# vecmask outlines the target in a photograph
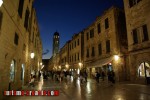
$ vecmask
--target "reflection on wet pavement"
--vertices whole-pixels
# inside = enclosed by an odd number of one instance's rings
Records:
[[[41,100],[39,99],[47,100],[51,99],[52,100],[61,100],[59,99],[66,100],[150,100],[150,86],[146,86],[131,84],[119,84],[111,85],[106,81],[101,81],[100,83],[96,83],[96,81],[92,79],[88,79],[88,80],[87,84],[86,82],[81,84],[79,79],[78,79],[75,81],[74,82],[72,78],[68,81],[65,80],[62,82],[55,81],[51,79],[45,80],[41,79],[35,87],[29,87],[31,88],[26,87],[22,90],[31,90],[29,89],[36,90],[59,90],[60,94],[60,95],[55,97],[49,96],[38,96],[34,97],[30,96],[9,97],[5,98],[11,100],[35,100]]]

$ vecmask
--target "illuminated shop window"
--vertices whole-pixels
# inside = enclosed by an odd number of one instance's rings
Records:
[[[11,82],[14,81],[15,75],[15,61],[13,59],[10,66],[10,80]]]

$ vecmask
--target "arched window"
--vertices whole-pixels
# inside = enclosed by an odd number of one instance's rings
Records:
[[[10,67],[10,82],[14,81],[15,75],[15,60],[12,60]]]
[[[141,77],[150,77],[150,65],[146,62],[142,62],[144,63],[141,63],[138,69],[138,76]]]

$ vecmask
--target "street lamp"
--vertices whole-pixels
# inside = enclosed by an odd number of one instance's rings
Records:
[[[61,66],[59,66],[59,69],[61,69]]]
[[[3,0],[0,0],[0,8],[2,6],[3,2]]]
[[[81,70],[82,64],[81,62],[77,63],[79,64]]]
[[[69,67],[69,65],[67,63],[66,66],[67,70]]]
[[[43,65],[42,61],[40,64],[40,68],[38,69],[42,70]]]
[[[81,68],[82,63],[80,61],[79,65]]]
[[[119,59],[119,56],[118,55],[114,55],[115,62],[116,61],[120,60]]]
[[[42,67],[42,62],[40,64]]]
[[[30,55],[31,59],[33,59],[35,55],[34,54],[32,51]],[[33,65],[32,67],[31,65],[31,74],[35,75],[34,74]]]

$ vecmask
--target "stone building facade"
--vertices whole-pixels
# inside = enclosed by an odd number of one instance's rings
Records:
[[[52,58],[52,62],[53,62],[51,67],[53,67],[51,68],[55,71],[59,71],[60,61],[60,53],[58,53]]]
[[[53,69],[55,71],[62,71],[60,70],[66,71],[70,71],[75,72],[73,71],[81,70],[83,67],[83,56],[84,52],[83,41],[84,43],[83,39],[84,40],[83,36],[84,36],[83,32],[79,32],[78,34],[74,34],[74,36],[72,36],[72,39],[66,42],[66,43],[60,50],[56,56],[51,58],[49,62],[49,69],[51,70]],[[79,64],[80,62],[81,66]]]
[[[29,73],[35,73],[37,77],[37,75],[39,70],[41,70],[42,66],[41,64],[42,62],[42,42],[40,37],[40,33],[37,19],[36,14],[36,12],[34,8],[32,8],[31,17],[29,20],[29,42],[28,41],[29,48],[28,50],[29,54],[34,53],[35,57],[34,55],[34,58],[31,58],[31,56],[28,56],[28,59],[29,65],[28,65],[30,69],[28,69],[29,71]]]
[[[55,70],[54,69],[53,70],[54,66],[53,62],[54,63],[53,61],[53,57],[51,57],[48,62],[48,65],[45,65],[49,67],[47,68],[48,70],[49,71]]]
[[[127,30],[128,42],[129,60],[129,74],[131,81],[135,82],[136,83],[143,83],[145,84],[147,80],[146,81],[147,77],[150,77],[150,58],[149,60],[150,54],[150,0],[124,0],[124,4],[126,17],[126,22]]]
[[[66,70],[80,72],[82,69],[87,71],[89,75],[90,76],[94,75],[97,70],[99,72],[104,71],[106,75],[109,69],[110,70],[114,70],[114,71],[116,75],[116,80],[118,81],[122,81],[127,79],[128,78],[127,73],[128,73],[127,68],[128,61],[127,38],[126,28],[125,17],[124,11],[116,7],[111,7],[102,14],[102,16],[97,17],[95,21],[88,27],[84,29],[80,33],[76,34],[73,35],[71,40],[61,49],[59,53],[60,57],[60,64],[57,66],[61,65],[66,66]],[[67,54],[68,51],[68,56]]]
[[[72,37],[72,38],[69,43],[68,46],[69,55],[68,56],[68,66],[70,70],[71,71],[75,71],[83,69],[80,67],[84,67],[82,66],[83,64],[83,53],[84,55],[83,50],[83,32],[79,32],[78,34],[74,34]],[[81,65],[79,65],[80,62]]]
[[[95,75],[95,72],[99,72],[104,71],[106,75],[108,71],[114,70],[114,71],[116,75],[116,79],[117,81],[121,81],[126,79],[126,62],[125,62],[127,54],[127,40],[125,22],[125,16],[123,10],[119,10],[121,9],[115,7],[111,7],[102,14],[103,15],[96,18],[95,22],[85,29],[84,30],[84,66],[86,66],[87,70],[87,71],[91,77]],[[115,56],[115,60],[114,58]]]
[[[0,73],[1,71],[0,78],[0,83],[1,81],[0,90],[0,99],[2,98],[2,94],[4,90],[16,90],[20,88],[25,84],[28,82],[30,74],[30,59],[31,61],[30,54],[31,54],[30,49],[31,51],[30,43],[29,39],[31,32],[32,29],[30,25],[32,22],[33,21],[29,21],[32,19],[32,7],[34,0],[15,0],[8,1],[10,0],[4,0],[2,5],[0,8],[0,54]],[[42,46],[40,38],[40,36],[38,36],[37,39],[38,47],[34,49],[39,52],[38,57],[39,61],[41,61],[42,56],[41,52],[42,50]],[[35,59],[35,63],[39,63],[36,61]]]
[[[69,42],[71,41],[67,41],[65,45],[61,48],[59,53],[60,55],[60,66],[58,66],[58,69],[61,70],[66,69],[66,68],[69,63]]]

